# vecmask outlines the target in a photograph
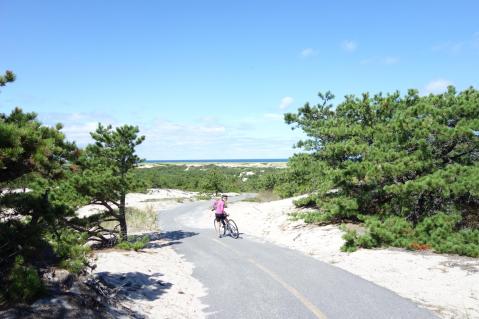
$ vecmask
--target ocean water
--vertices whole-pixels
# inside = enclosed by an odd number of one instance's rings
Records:
[[[289,160],[287,159],[207,159],[205,160],[147,160],[144,162],[149,163],[269,163],[282,162],[286,162]]]

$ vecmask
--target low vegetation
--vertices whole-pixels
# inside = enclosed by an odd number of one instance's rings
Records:
[[[148,236],[143,236],[139,237],[137,236],[133,236],[125,240],[120,241],[115,247],[119,249],[127,250],[131,250],[138,251],[146,247],[150,240]]]
[[[22,256],[17,256],[15,259],[11,269],[6,279],[7,286],[6,289],[3,293],[7,300],[14,302],[27,302],[32,301],[43,292],[43,286],[37,270],[32,266],[26,263]]]
[[[216,194],[226,192],[252,192],[272,190],[282,174],[283,169],[271,168],[246,168],[220,167],[213,165],[195,166],[193,167],[184,165],[168,164],[163,165],[151,168],[141,168],[134,170],[133,175],[144,183],[136,191],[145,191],[146,188],[167,188],[201,192],[206,199],[212,198],[209,194]]]
[[[456,226],[461,219],[459,215],[451,214],[439,213],[424,219],[415,226],[410,222],[400,217],[391,216],[382,220],[376,217],[366,217],[365,224],[367,230],[365,234],[360,235],[354,230],[346,230],[344,237],[346,241],[341,250],[350,252],[355,251],[358,247],[369,248],[384,246],[403,247],[413,250],[424,250],[431,249],[436,252],[441,253],[450,253],[475,257],[479,257],[479,229],[458,229]]]
[[[251,202],[256,202],[261,203],[275,201],[281,199],[281,197],[272,191],[271,190],[267,190],[265,191],[261,191],[257,193],[255,197],[245,199],[242,201]]]
[[[55,233],[50,233],[45,236],[55,255],[60,259],[59,266],[62,268],[66,269],[72,273],[77,274],[81,272],[88,264],[88,256],[90,249],[85,244],[87,240],[88,236],[86,233],[82,233],[68,228],[60,229]]]
[[[128,225],[130,232],[153,231],[158,230],[158,213],[152,206],[148,206],[144,209],[139,209],[131,207],[126,207],[126,222]],[[107,229],[112,229],[119,224],[115,221],[109,221],[107,222],[103,222],[102,226]]]

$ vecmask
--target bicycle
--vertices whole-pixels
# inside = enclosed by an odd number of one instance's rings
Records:
[[[236,239],[239,238],[239,231],[237,226],[234,220],[227,218],[228,215],[226,215],[226,218],[219,223],[216,222],[216,218],[215,216],[214,223],[215,231],[218,232],[218,228],[216,227],[220,227],[220,234],[221,232],[223,236],[225,236],[227,232],[228,232],[231,237]]]

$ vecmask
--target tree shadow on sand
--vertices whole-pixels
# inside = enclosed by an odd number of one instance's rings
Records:
[[[138,272],[116,273],[100,272],[96,274],[97,278],[110,288],[115,289],[119,297],[124,296],[134,300],[147,300],[151,301],[156,299],[167,290],[172,287],[171,283],[162,281],[158,278],[164,275],[160,273],[155,273],[149,274]]]
[[[0,318],[11,319],[88,319],[93,318],[100,319],[125,318],[146,319],[145,315],[123,305],[122,300],[153,300],[171,288],[173,284],[161,281],[158,277],[163,275],[158,273],[152,274],[146,274],[135,272],[112,274],[108,272],[101,272],[88,279],[83,278],[74,283],[74,289],[53,293],[47,291],[45,296],[31,305],[19,305],[4,311],[0,311]]]
[[[0,312],[0,318],[13,319],[76,319],[90,318],[107,319],[122,317],[142,319],[146,316],[122,305],[122,300],[145,300],[152,301],[157,299],[174,285],[159,278],[164,275],[160,273],[148,273],[134,272],[120,273],[98,272],[87,281],[97,288],[78,282],[80,288],[73,292],[64,292],[42,298],[32,305],[23,305]],[[173,245],[181,244],[183,239],[195,236],[200,233],[177,230],[176,231],[156,232],[128,236],[133,241],[148,235],[149,241],[146,248],[161,248]]]

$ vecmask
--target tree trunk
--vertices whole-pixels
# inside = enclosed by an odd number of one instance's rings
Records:
[[[412,222],[414,226],[416,226],[420,220],[421,216],[424,212],[425,200],[425,195],[423,190],[419,195],[418,198],[416,205],[414,209],[408,217],[408,219]]]
[[[32,213],[32,217],[30,223],[30,225],[37,225],[41,216],[39,215],[44,212],[42,211],[47,211],[47,210],[49,206],[49,201],[48,194],[49,196],[49,191],[50,190],[46,189],[42,197],[42,201],[40,204],[40,208],[34,209],[33,209]]]
[[[119,209],[119,220],[120,226],[121,238],[122,240],[126,240],[127,238],[127,227],[125,210],[125,200],[126,194],[121,194]]]

